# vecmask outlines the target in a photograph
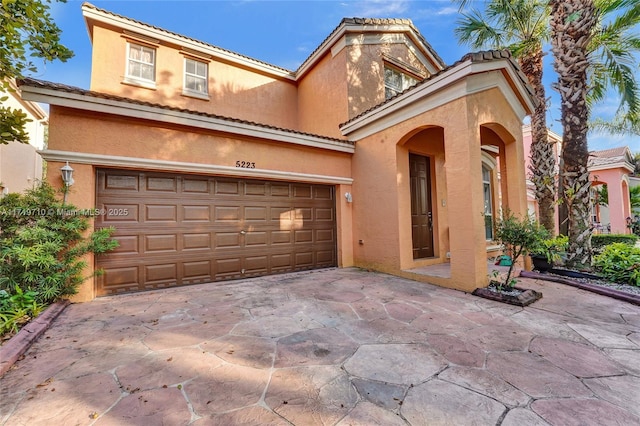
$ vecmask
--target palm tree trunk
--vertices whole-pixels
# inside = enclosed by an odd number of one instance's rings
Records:
[[[554,153],[554,141],[549,141],[546,120],[546,97],[544,85],[542,81],[543,73],[543,51],[541,45],[537,50],[527,55],[522,55],[519,59],[519,63],[523,72],[527,77],[534,90],[539,103],[531,117],[532,138],[531,151],[531,163],[530,167],[531,179],[535,186],[539,210],[539,221],[551,234],[555,234],[555,200],[556,188],[555,183],[556,165]]]
[[[590,187],[588,165],[587,124],[590,111],[586,101],[587,93],[587,73],[588,65],[587,48],[596,20],[593,0],[550,0],[551,12],[552,50],[555,58],[554,67],[558,75],[558,82],[555,87],[561,94],[561,120],[563,128],[562,168],[561,172],[563,181],[562,196],[568,210],[568,229],[569,243],[567,264],[573,267],[591,267]]]

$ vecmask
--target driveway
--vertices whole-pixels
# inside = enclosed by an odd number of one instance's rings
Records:
[[[640,307],[554,283],[522,279],[520,285],[542,291],[544,298],[525,309],[482,299],[464,293],[381,274],[350,268],[323,270],[101,298],[90,303],[70,305],[22,359],[1,380],[0,423],[8,425],[219,425],[245,424],[276,425],[435,425],[640,424]]]

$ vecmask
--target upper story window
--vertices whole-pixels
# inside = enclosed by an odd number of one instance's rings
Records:
[[[208,87],[207,83],[208,79],[208,64],[203,62],[187,58],[185,58],[184,67],[184,94],[191,95],[208,97]]]
[[[126,73],[126,79],[138,84],[149,84],[155,87],[155,59],[156,53],[155,49],[141,45],[132,43],[128,43],[128,57]]]
[[[385,99],[388,99],[405,90],[419,81],[417,79],[392,67],[385,66],[384,71],[385,95]]]

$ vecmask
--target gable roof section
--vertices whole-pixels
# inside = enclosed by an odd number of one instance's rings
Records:
[[[589,153],[588,167],[590,171],[618,168],[623,168],[633,172],[634,168],[632,164],[632,155],[630,150],[627,146],[623,146],[605,150],[593,151]]]
[[[445,63],[421,34],[410,19],[386,18],[343,18],[341,22],[309,56],[300,66],[295,73],[298,78],[306,73],[325,53],[348,33],[364,33],[368,32],[377,33],[384,32],[403,33],[407,34],[421,51],[424,52],[430,64],[436,71],[445,68]]]
[[[506,91],[513,93],[513,97],[509,101],[522,117],[532,113],[538,102],[534,95],[534,91],[523,72],[508,50],[490,50],[465,54],[460,60],[379,104],[345,122],[340,125],[343,134],[348,135],[409,105],[426,99],[430,96],[449,87],[467,77],[493,71],[501,71],[508,87],[501,87],[500,82],[496,81],[495,85]],[[430,105],[425,111],[473,92],[453,93]],[[371,130],[358,133],[357,139],[380,130],[380,126],[374,126]],[[486,87],[479,87],[477,91],[486,89]],[[396,124],[392,121],[386,125]]]
[[[312,68],[314,64],[348,33],[386,32],[393,33],[403,33],[407,35],[430,63],[431,68],[438,71],[446,66],[444,62],[409,19],[344,18],[340,23],[295,71],[289,70],[198,40],[152,25],[99,8],[85,1],[82,6],[83,15],[92,40],[92,21],[100,22],[118,27],[128,31],[174,44],[238,64],[281,78],[296,81]]]
[[[48,103],[55,105],[128,117],[164,122],[270,140],[342,152],[354,153],[354,144],[349,141],[282,128],[243,120],[158,104],[83,89],[71,86],[28,78],[17,81],[24,98],[32,101]]]

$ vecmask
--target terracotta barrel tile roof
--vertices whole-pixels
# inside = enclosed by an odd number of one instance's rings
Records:
[[[217,119],[231,122],[244,124],[281,131],[293,134],[301,135],[324,139],[330,141],[353,145],[354,143],[344,139],[333,138],[328,136],[320,135],[288,129],[261,123],[213,114],[181,108],[173,107],[161,104],[142,101],[125,97],[88,90],[68,85],[29,78],[17,80],[18,86],[23,86],[36,87],[97,98],[104,99],[157,108]]]

